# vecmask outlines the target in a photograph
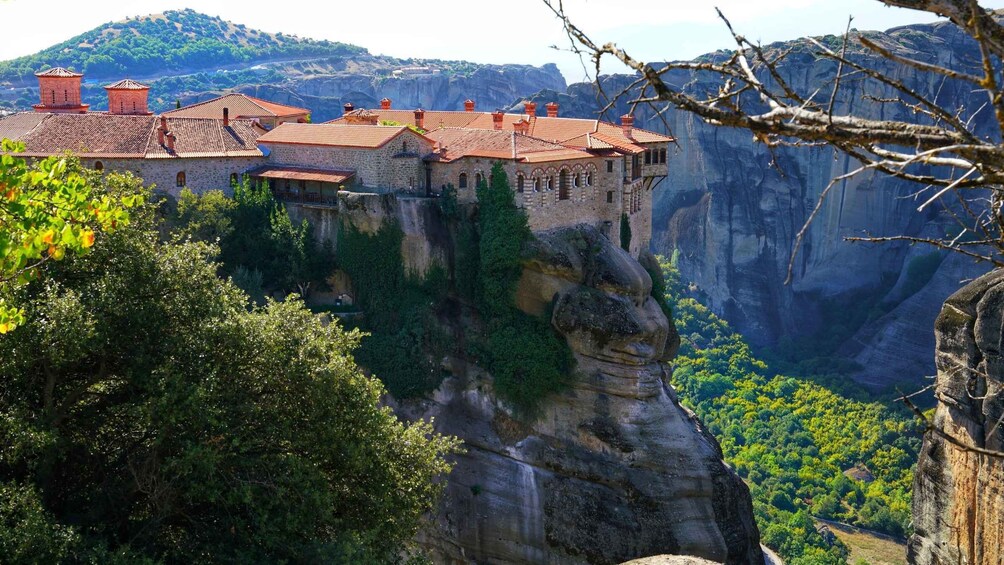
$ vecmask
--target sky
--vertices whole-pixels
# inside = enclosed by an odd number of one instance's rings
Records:
[[[313,0],[133,0],[97,0],[42,2],[35,0],[0,0],[0,20],[4,25],[4,36],[0,46],[0,61],[30,54],[108,22],[185,7],[261,30],[350,43],[365,47],[373,53],[401,57],[460,59],[481,63],[556,63],[570,83],[587,78],[580,59],[567,51],[568,41],[559,22],[541,0],[435,0],[426,3],[409,0],[377,0],[365,3],[336,0],[323,3]],[[706,52],[733,46],[731,37],[714,11],[716,5],[731,21],[737,32],[765,43],[805,36],[842,33],[853,15],[852,27],[859,29],[882,29],[912,23],[935,21],[936,16],[885,6],[876,0],[720,0],[716,2],[669,0],[565,0],[566,12],[598,43],[615,42],[635,58],[645,61],[689,59]],[[986,8],[1004,8],[1004,0],[981,1]],[[604,68],[605,72],[624,72],[613,65]]]

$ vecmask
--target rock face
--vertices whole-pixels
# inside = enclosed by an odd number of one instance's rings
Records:
[[[538,415],[527,422],[514,416],[493,394],[490,375],[456,358],[449,363],[453,377],[447,379],[432,399],[406,403],[400,410],[410,418],[435,418],[437,429],[463,438],[468,452],[458,457],[439,510],[419,541],[440,564],[612,564],[638,557],[662,554],[692,555],[727,564],[763,564],[748,488],[722,461],[721,449],[693,414],[681,406],[667,383],[667,367],[661,361],[679,342],[671,325],[650,295],[651,278],[637,262],[590,227],[582,226],[541,233],[518,288],[518,305],[535,314],[553,304],[552,324],[569,340],[578,365],[578,378],[570,390],[548,399]]]
[[[959,446],[968,446],[996,452],[1004,451],[1004,316],[1004,270],[997,270],[974,281],[948,299],[937,320],[937,368],[936,394],[938,401],[933,423],[949,437],[929,433],[925,438],[914,484],[913,521],[916,533],[909,542],[909,562],[918,565],[935,565],[961,563],[969,565],[999,565],[1004,559],[1004,457],[978,453]]]
[[[950,219],[935,206],[918,214],[918,200],[909,196],[922,187],[876,175],[861,175],[836,185],[806,237],[795,266],[793,284],[784,285],[794,240],[830,179],[857,169],[857,163],[826,148],[776,148],[773,153],[753,141],[748,131],[710,126],[686,112],[666,111],[667,125],[680,144],[669,165],[669,177],[655,190],[653,249],[666,255],[678,250],[681,275],[698,286],[709,306],[757,345],[770,346],[814,335],[822,341],[842,343],[840,354],[863,364],[857,380],[878,387],[897,381],[920,382],[920,376],[933,374],[933,337],[929,329],[942,302],[976,271],[959,261],[951,264],[959,270],[924,271],[909,246],[852,244],[842,241],[846,236],[944,233]],[[900,27],[885,33],[868,32],[869,38],[905,56],[958,69],[979,65],[979,55],[974,42],[950,23]],[[938,79],[890,63],[858,46],[851,56],[892,76],[949,108],[977,109],[983,104],[966,84]],[[793,49],[778,69],[793,89],[808,95],[822,86],[828,94],[836,64],[812,54],[813,48],[803,41],[767,46],[776,52]],[[834,113],[863,113],[868,117],[910,121],[917,118],[903,105],[869,103],[864,97],[893,98],[892,92],[868,81],[844,81]],[[595,116],[599,108],[592,85],[571,85],[561,100],[563,115]],[[696,94],[716,94],[718,84],[681,72],[667,74],[668,82]],[[637,125],[663,131],[666,126],[646,107],[636,118]],[[906,340],[916,354],[890,355],[885,340],[893,337]],[[612,93],[632,82],[634,77],[606,76],[604,90]],[[993,116],[983,111],[974,122],[983,134]],[[610,112],[613,117],[628,110],[626,103]],[[906,277],[920,284],[896,284]],[[856,310],[864,314],[856,319],[846,315]],[[861,326],[870,310],[872,322]]]

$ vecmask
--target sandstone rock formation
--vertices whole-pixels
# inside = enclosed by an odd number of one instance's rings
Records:
[[[951,263],[956,270],[918,272],[917,253],[905,245],[846,244],[845,236],[944,233],[950,219],[934,208],[917,213],[918,202],[909,196],[921,187],[876,175],[859,176],[835,186],[828,203],[808,233],[797,261],[793,285],[783,284],[794,239],[830,179],[856,169],[856,163],[825,148],[775,148],[772,152],[754,142],[747,131],[709,126],[686,112],[666,111],[667,124],[680,143],[669,165],[669,177],[655,190],[653,249],[667,255],[677,249],[682,278],[696,283],[710,307],[757,345],[772,346],[815,334],[822,341],[842,342],[839,353],[862,364],[857,380],[875,388],[899,381],[922,382],[922,376],[933,374],[933,337],[929,329],[944,298],[959,288],[961,280],[980,274],[961,262]],[[898,27],[885,33],[868,32],[869,38],[908,57],[961,69],[980,62],[975,43],[950,23]],[[852,57],[882,71],[950,107],[980,108],[984,101],[975,99],[968,86],[952,81],[933,80],[911,69],[895,65],[857,46]],[[813,49],[805,40],[766,46],[777,51],[792,49],[779,68],[786,81],[800,92],[808,93],[830,84],[836,65],[812,54]],[[892,97],[889,91],[858,79],[843,84],[835,111],[839,114],[874,108],[871,117],[909,121],[915,119],[910,109],[891,103],[878,108],[864,96]],[[564,115],[593,116],[604,104],[597,101],[593,85],[575,84],[560,99]],[[680,71],[668,75],[668,81],[695,93],[717,93],[717,84]],[[666,129],[650,108],[640,108],[634,124],[658,130]],[[605,76],[604,91],[615,92],[634,81],[634,76]],[[910,343],[911,353],[891,354],[888,344],[894,338]],[[865,318],[847,320],[849,312],[871,313],[872,322],[860,328]],[[609,113],[608,120],[628,111],[627,98]],[[902,293],[896,281],[906,277],[920,280]],[[979,128],[993,117],[980,114],[974,122]]]
[[[1004,561],[1004,457],[979,453],[965,446],[998,452],[1004,451],[1004,315],[1004,270],[997,270],[974,281],[948,299],[937,320],[937,368],[936,392],[938,403],[933,422],[935,427],[944,431],[949,438],[930,432],[925,438],[915,478],[913,500],[913,521],[916,532],[909,542],[909,562],[916,565],[934,565],[962,563],[969,565],[998,565]]]
[[[430,400],[405,403],[400,410],[410,418],[435,418],[437,429],[463,438],[468,452],[459,457],[437,515],[418,541],[442,564],[618,563],[635,557],[668,553],[693,555],[728,564],[763,564],[748,488],[722,461],[720,447],[691,412],[682,407],[667,382],[667,367],[660,361],[677,340],[671,325],[650,295],[651,281],[643,267],[593,229],[584,226],[543,233],[525,266],[518,292],[519,306],[535,314],[554,303],[552,323],[568,339],[577,360],[578,377],[571,389],[546,400],[540,414],[527,421],[516,416],[493,395],[491,376],[457,358],[448,363],[452,374]]]

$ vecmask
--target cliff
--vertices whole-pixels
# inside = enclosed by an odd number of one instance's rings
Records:
[[[773,152],[754,142],[747,131],[711,126],[685,112],[666,110],[664,123],[648,108],[641,108],[635,123],[656,130],[669,130],[680,142],[669,164],[669,176],[655,192],[653,249],[663,255],[678,251],[682,277],[695,283],[711,308],[758,346],[780,346],[795,358],[835,354],[860,363],[855,376],[862,383],[879,388],[898,381],[918,383],[923,375],[933,374],[933,336],[929,329],[942,302],[964,280],[986,271],[963,261],[942,262],[945,256],[931,249],[913,250],[906,245],[849,244],[842,240],[846,236],[945,233],[952,219],[937,206],[919,214],[914,193],[922,187],[878,175],[862,174],[837,185],[809,231],[796,262],[793,284],[784,284],[794,240],[830,179],[857,169],[857,163],[824,147],[775,148]],[[865,32],[869,38],[904,56],[963,70],[979,63],[979,55],[974,42],[950,23],[901,27],[885,32]],[[851,57],[881,71],[949,107],[977,110],[984,103],[960,82],[936,79],[894,64],[852,43]],[[816,55],[806,41],[798,41],[764,46],[772,54],[791,49],[778,71],[796,91],[808,94],[821,87],[828,93],[837,65]],[[870,81],[850,80],[843,83],[834,113],[853,112],[876,118],[915,120],[912,111],[902,105],[870,103],[865,97],[891,98],[891,91]],[[576,84],[561,97],[563,115],[593,116],[599,108],[593,86]],[[668,82],[695,94],[717,92],[717,82],[681,71],[667,74]],[[603,76],[604,91],[613,93],[631,83],[633,76]],[[984,110],[974,121],[980,133],[987,133],[992,116]],[[628,110],[625,102],[609,113],[613,117]],[[839,37],[820,38],[825,44],[839,45]],[[721,52],[705,55],[700,61],[722,56]],[[907,351],[889,349],[907,343]]]
[[[684,554],[736,565],[763,563],[748,488],[723,461],[719,446],[693,414],[681,406],[668,382],[667,360],[673,355],[679,337],[651,295],[651,278],[639,263],[592,228],[581,226],[539,233],[527,256],[517,292],[517,306],[532,315],[551,311],[551,324],[568,341],[577,363],[575,383],[567,390],[546,399],[534,416],[519,415],[495,394],[491,375],[460,354],[442,359],[448,375],[431,396],[394,402],[397,412],[408,419],[434,418],[437,430],[463,438],[466,449],[449,478],[440,508],[417,541],[441,564],[492,563],[608,564],[651,555]],[[290,205],[293,214],[330,227],[338,220],[370,234],[388,220],[397,223],[403,231],[402,259],[411,272],[427,270],[432,263],[450,260],[452,244],[435,200],[343,194],[337,209]],[[445,323],[464,329],[471,324],[456,310]]]
[[[1004,451],[1004,359],[1001,346],[1004,341],[1004,270],[997,270],[974,281],[948,299],[937,320],[937,368],[936,394],[938,402],[933,421],[935,427],[944,431],[949,438],[930,433],[925,437],[914,485],[913,520],[916,533],[909,542],[909,562],[916,565],[935,565],[945,563],[965,563],[969,565],[1000,564],[1004,558],[1004,457],[978,453],[960,446],[966,446],[998,452]]]

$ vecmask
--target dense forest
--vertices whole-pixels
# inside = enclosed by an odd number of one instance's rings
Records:
[[[34,73],[41,69],[59,66],[85,73],[90,78],[119,78],[129,76],[147,76],[184,70],[217,69],[236,64],[264,60],[297,57],[343,57],[365,53],[365,49],[347,44],[261,32],[189,9],[185,9],[105,24],[85,33],[32,55],[0,62],[0,83],[34,85]]]
[[[790,565],[841,564],[846,562],[846,550],[838,544],[832,545],[816,532],[813,516],[849,523],[902,538],[909,532],[912,473],[921,441],[917,423],[906,409],[888,402],[862,400],[856,396],[819,383],[833,379],[779,374],[755,355],[742,337],[691,295],[672,259],[660,261],[666,281],[665,294],[682,341],[672,380],[684,402],[696,412],[720,442],[727,460],[750,485],[763,543],[777,551]]]

